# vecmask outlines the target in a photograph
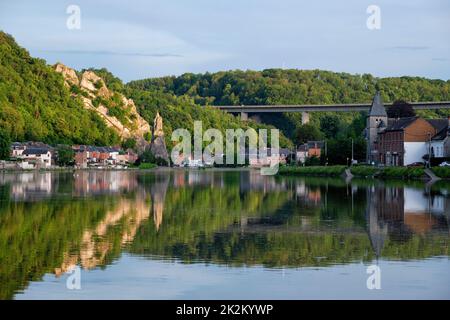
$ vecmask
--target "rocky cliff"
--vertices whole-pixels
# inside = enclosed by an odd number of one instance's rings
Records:
[[[136,147],[141,151],[148,147],[148,143],[145,138],[150,133],[151,129],[149,123],[140,116],[132,99],[128,99],[120,93],[108,89],[104,80],[92,71],[84,71],[80,76],[74,70],[60,63],[54,65],[55,71],[60,72],[63,76],[65,80],[65,85],[70,88],[73,95],[78,97],[83,101],[84,107],[97,113],[105,122],[107,126],[115,130],[123,140],[131,138],[136,140]]]

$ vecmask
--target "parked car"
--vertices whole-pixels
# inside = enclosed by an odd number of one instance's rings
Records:
[[[438,165],[441,167],[450,167],[450,163],[446,161],[445,161],[440,164]]]
[[[424,163],[422,162],[413,162],[415,163],[408,164],[407,167],[424,167]]]

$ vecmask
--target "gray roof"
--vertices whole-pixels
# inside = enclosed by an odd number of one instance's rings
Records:
[[[385,108],[382,102],[381,96],[379,92],[377,91],[373,99],[371,108],[369,114],[371,116],[378,116],[387,117],[386,109]]]
[[[50,151],[48,150],[50,149],[42,148],[35,148],[31,147],[33,148],[27,148],[23,153],[23,154],[28,155],[40,155],[45,154]]]
[[[448,119],[426,119],[438,132],[448,127],[449,123]]]
[[[387,129],[386,127],[386,131],[396,131],[403,130],[410,125],[420,117],[414,116],[416,117],[408,117],[396,119],[389,119],[388,124],[389,122]]]
[[[307,144],[309,148],[320,148],[320,149],[324,148],[325,142],[323,141],[308,141]]]

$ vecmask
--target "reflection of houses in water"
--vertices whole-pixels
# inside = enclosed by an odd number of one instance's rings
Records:
[[[299,182],[295,184],[295,196],[303,203],[307,205],[311,205],[316,206],[321,202],[322,196],[322,192],[320,188],[315,186],[316,187],[312,187],[306,184],[304,180],[298,181]]]
[[[186,170],[182,169],[178,170],[173,170],[173,187],[180,188],[188,186],[205,186],[220,187],[220,188],[224,186],[223,174],[220,172],[209,171],[195,170]],[[170,175],[167,172],[166,175]]]
[[[189,186],[194,186],[199,187],[203,186],[207,187],[222,188],[225,186],[225,179],[230,177],[230,172],[226,170],[222,171],[184,170],[175,170],[173,173],[173,186],[179,188]],[[286,188],[285,182],[278,181],[272,176],[262,176],[259,170],[246,170],[235,173],[239,176],[239,189],[241,193],[258,190],[267,193],[273,191],[284,191]]]
[[[62,172],[45,172],[7,173],[0,175],[0,185],[10,184],[11,199],[17,200],[36,201],[51,197],[53,195],[58,194],[61,188],[65,194],[68,190],[72,190],[72,195],[77,196],[86,196],[108,194],[136,190],[138,185],[137,173],[133,172],[113,171],[106,170],[100,171],[85,170],[72,173]]]
[[[367,197],[366,218],[369,237],[373,248],[378,257],[380,254],[388,236],[390,240],[404,242],[409,240],[412,234],[417,234],[422,235],[435,229],[448,229],[448,223],[445,217],[446,212],[450,209],[450,201],[442,195],[429,195],[423,189],[391,187],[381,185],[367,188]]]
[[[11,186],[10,191],[12,199],[18,201],[18,200],[35,201],[50,197],[57,185],[57,179],[59,178],[50,172],[29,172],[18,174],[11,173],[7,173],[0,175],[0,185],[8,184]]]
[[[278,181],[272,176],[262,175],[260,170],[247,170],[240,173],[239,179],[240,192],[243,193],[250,191],[261,191],[264,193],[279,191],[286,191],[285,181]]]
[[[106,194],[127,191],[131,191],[136,189],[138,183],[137,178],[137,173],[131,172],[124,173],[123,171],[105,170],[100,171],[84,170],[75,171],[73,175],[74,179],[74,195],[80,196],[85,195],[93,195]]]

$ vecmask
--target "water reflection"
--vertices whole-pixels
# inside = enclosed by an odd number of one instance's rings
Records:
[[[103,268],[118,260],[123,253],[154,259],[180,260],[185,263],[204,262],[238,267],[242,265],[262,265],[266,267],[285,267],[326,266],[361,261],[369,262],[381,258],[401,260],[420,259],[436,256],[449,256],[449,225],[450,209],[449,186],[444,184],[429,187],[423,184],[406,185],[398,182],[360,181],[346,182],[342,180],[290,178],[261,176],[258,171],[192,171],[178,170],[147,173],[133,171],[77,171],[73,173],[0,173],[0,299],[11,298],[28,285],[29,281],[41,279],[44,274],[52,273],[59,276],[77,264],[86,269]]]

